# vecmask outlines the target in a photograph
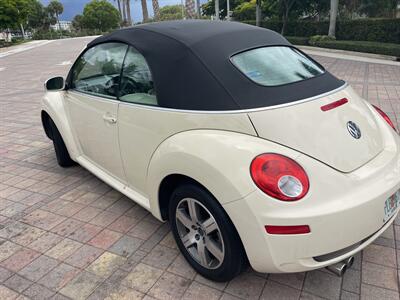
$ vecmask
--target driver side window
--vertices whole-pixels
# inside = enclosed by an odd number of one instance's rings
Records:
[[[117,98],[117,94],[120,75],[123,62],[128,46],[124,44],[116,43],[105,43],[93,47],[86,51],[78,60],[74,67],[72,75],[72,89],[82,92],[109,98]]]
[[[130,46],[125,58],[122,74],[120,86],[119,99],[126,102],[156,106],[158,104],[154,88],[152,76],[148,65],[144,57],[138,51],[131,47]]]

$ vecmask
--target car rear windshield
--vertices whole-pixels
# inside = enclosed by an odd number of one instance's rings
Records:
[[[277,86],[300,81],[315,77],[324,73],[324,69],[295,48],[284,46],[270,46],[249,50],[235,55],[230,59],[234,65],[251,80],[263,86]]]

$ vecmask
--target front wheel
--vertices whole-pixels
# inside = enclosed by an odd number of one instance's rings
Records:
[[[191,266],[199,273],[206,278],[216,281],[226,281],[230,280],[236,276],[243,270],[246,265],[247,260],[239,237],[227,214],[219,204],[215,198],[202,188],[193,184],[186,184],[177,188],[172,194],[169,207],[169,218],[172,232],[179,248],[182,253]]]
[[[76,163],[71,159],[65,144],[60,133],[57,128],[54,122],[50,118],[49,123],[50,128],[52,135],[52,139],[55,151],[58,164],[62,167],[69,167],[75,165]]]

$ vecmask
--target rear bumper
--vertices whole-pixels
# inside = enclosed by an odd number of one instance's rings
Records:
[[[273,273],[306,271],[323,267],[336,263],[360,251],[371,243],[391,225],[399,211],[384,224],[384,204],[386,200],[400,189],[400,160],[399,141],[396,137],[396,144],[381,153],[366,165],[351,173],[340,173],[310,158],[303,155],[296,159],[306,170],[310,178],[311,187],[307,196],[301,200],[290,203],[280,201],[270,198],[258,189],[243,199],[223,205],[237,229],[244,245],[251,265],[256,271]],[[307,234],[291,235],[270,235],[264,230],[264,225],[310,225],[311,232]]]

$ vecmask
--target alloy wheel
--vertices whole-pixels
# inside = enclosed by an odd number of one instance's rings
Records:
[[[211,213],[202,203],[195,199],[189,198],[184,198],[178,203],[175,216],[179,237],[187,251],[195,261],[205,268],[210,269],[216,269],[222,264],[225,254],[224,244],[221,231],[214,217]]]

